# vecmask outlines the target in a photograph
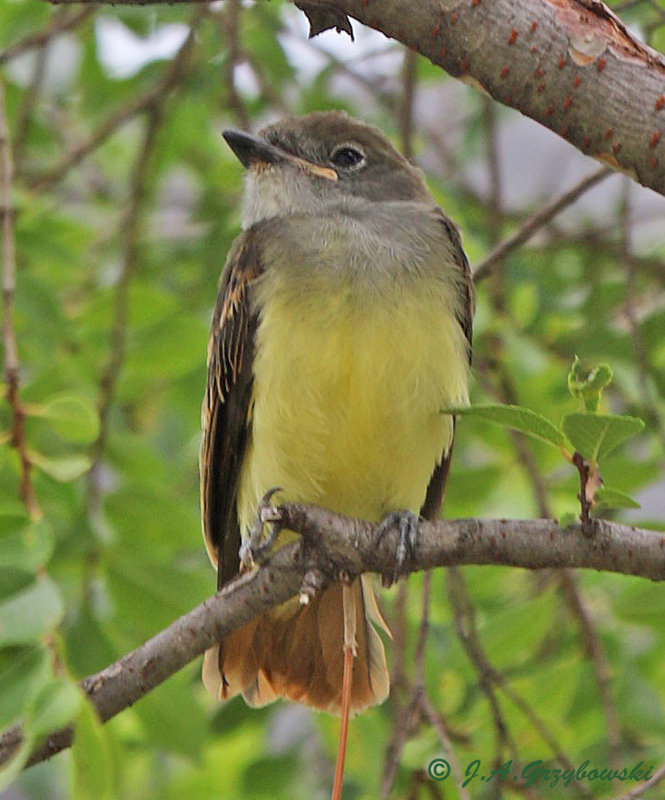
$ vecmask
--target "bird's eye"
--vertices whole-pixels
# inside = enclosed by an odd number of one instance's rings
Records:
[[[337,148],[333,153],[331,157],[331,161],[335,166],[348,169],[357,168],[364,164],[365,160],[364,154],[356,148],[349,145],[344,145]]]

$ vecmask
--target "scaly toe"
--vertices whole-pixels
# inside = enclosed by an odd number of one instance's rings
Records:
[[[406,563],[415,557],[415,549],[417,538],[419,517],[413,512],[408,510],[399,510],[386,515],[379,524],[376,531],[376,544],[379,544],[385,533],[395,527],[399,528],[399,535],[395,555],[395,568],[392,576],[383,576],[384,585],[389,586],[399,578]]]
[[[244,569],[250,568],[256,563],[262,563],[270,552],[281,531],[281,516],[278,508],[271,504],[272,497],[276,492],[280,491],[280,487],[274,487],[267,491],[259,502],[256,519],[247,537],[243,542],[239,550],[239,556],[241,564]],[[270,524],[270,531],[267,537],[263,535],[266,524]]]

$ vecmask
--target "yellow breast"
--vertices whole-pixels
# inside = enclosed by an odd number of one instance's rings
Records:
[[[304,286],[295,273],[285,270],[264,274],[257,292],[262,313],[255,346],[253,404],[250,412],[251,436],[242,465],[238,499],[238,513],[243,533],[253,522],[260,497],[271,487],[283,487],[277,500],[315,503],[352,516],[377,520],[390,510],[407,509],[418,512],[423,502],[430,475],[452,441],[452,420],[440,409],[467,402],[468,362],[465,337],[453,313],[452,286],[444,281],[387,281],[369,291],[361,289],[346,276],[316,275]]]

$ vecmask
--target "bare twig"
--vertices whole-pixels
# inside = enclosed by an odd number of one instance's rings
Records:
[[[32,117],[40,96],[42,84],[44,79],[49,50],[49,39],[38,49],[28,90],[24,92],[14,123],[13,157],[16,176],[20,178],[21,170],[21,162]]]
[[[249,130],[251,126],[251,120],[242,98],[237,89],[235,79],[235,71],[237,66],[243,59],[242,51],[239,38],[240,34],[240,17],[242,9],[240,0],[227,0],[225,11],[224,15],[218,20],[222,33],[227,45],[227,53],[224,65],[222,85],[226,88],[226,105],[233,111],[238,125],[244,130]]]
[[[561,583],[570,608],[578,621],[587,653],[593,667],[605,716],[607,735],[611,764],[616,769],[621,769],[621,741],[619,721],[613,695],[611,673],[605,652],[595,630],[592,619],[582,600],[575,580],[574,573],[570,570],[561,570]]]
[[[195,39],[195,32],[206,10],[202,5],[194,16],[187,38],[165,72],[148,91],[133,98],[128,104],[109,115],[87,139],[75,146],[52,167],[43,172],[27,176],[26,183],[31,189],[42,190],[48,189],[64,177],[70,169],[77,165],[108,138],[119,128],[135,116],[148,110],[175,87],[181,80],[189,62]]]
[[[460,798],[463,800],[470,800],[470,796],[464,784],[464,775],[452,745],[448,729],[444,719],[440,713],[435,708],[427,694],[423,693],[421,700],[421,705],[424,716],[436,730],[450,764],[452,774],[455,780]]]
[[[500,267],[506,256],[522,245],[561,211],[571,205],[585,192],[613,173],[610,169],[603,167],[586,177],[570,190],[552,202],[544,206],[537,212],[523,223],[517,231],[492,250],[473,270],[474,281],[478,282],[484,279],[496,269]]]
[[[626,294],[625,311],[629,327],[635,355],[636,369],[642,407],[650,419],[664,450],[665,448],[665,425],[654,398],[649,379],[649,368],[648,359],[642,334],[640,329],[636,305],[636,281],[637,265],[633,253],[631,224],[630,181],[624,178],[623,185],[623,201],[620,215],[622,232],[621,241],[622,253],[626,271],[626,282],[627,290]]]
[[[148,167],[162,119],[162,107],[170,92],[180,79],[187,68],[191,51],[195,28],[200,20],[198,11],[192,22],[188,36],[177,55],[168,73],[160,83],[161,92],[151,91],[152,98],[147,108],[147,120],[142,142],[131,177],[129,200],[123,215],[121,229],[123,237],[123,259],[115,293],[113,322],[110,335],[109,356],[100,381],[99,417],[100,421],[99,434],[92,448],[92,457],[88,483],[88,509],[92,518],[97,514],[99,498],[99,470],[108,434],[109,415],[125,355],[129,288],[135,271],[138,254],[138,240],[141,218],[141,211],[145,198]]]
[[[22,54],[30,49],[43,46],[60,34],[72,30],[94,14],[96,10],[95,6],[84,7],[70,14],[62,15],[56,13],[48,24],[43,30],[36,32],[31,32],[10,46],[0,53],[0,65]]]
[[[17,451],[20,463],[20,493],[30,517],[34,519],[41,517],[41,511],[34,490],[31,477],[31,464],[25,438],[25,413],[19,397],[20,368],[13,313],[14,309],[15,279],[16,265],[15,258],[14,213],[12,202],[13,165],[5,102],[4,85],[0,82],[0,213],[2,220],[2,271],[3,315],[2,334],[4,353],[4,374],[7,387],[7,399],[12,411],[12,423],[10,443]]]
[[[621,796],[620,800],[634,800],[659,784],[665,779],[665,765],[664,763],[650,779],[641,784],[631,791],[626,794]]]
[[[155,144],[156,136],[162,117],[159,103],[156,99],[149,109],[143,141],[132,174],[130,196],[121,228],[124,238],[124,255],[115,293],[113,323],[110,336],[109,356],[100,381],[100,396],[98,408],[100,424],[98,436],[92,447],[92,456],[88,479],[88,511],[93,518],[98,511],[99,493],[99,470],[108,434],[109,413],[114,399],[115,390],[125,356],[129,289],[136,265],[138,250],[138,235],[140,223],[140,211],[146,192],[146,180],[148,163]]]

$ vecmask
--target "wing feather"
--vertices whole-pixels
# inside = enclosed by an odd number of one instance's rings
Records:
[[[251,424],[250,413],[253,373],[254,337],[257,321],[251,298],[251,283],[262,271],[255,231],[251,228],[236,239],[227,259],[221,278],[208,347],[208,376],[202,411],[203,438],[200,454],[202,520],[205,542],[211,559],[218,569],[218,588],[228,582],[239,570],[240,533],[236,513],[236,499],[240,470]]]
[[[459,294],[459,300],[456,310],[456,317],[463,331],[468,343],[468,356],[470,365],[472,354],[472,325],[475,302],[475,296],[470,267],[463,249],[460,235],[456,227],[441,211],[437,209],[437,215],[443,226],[450,245],[449,250],[453,255],[456,273],[455,285]],[[450,446],[442,455],[440,463],[436,465],[429,482],[424,503],[420,512],[421,517],[431,520],[438,518],[440,512],[451,462],[456,421],[453,417],[453,436]]]

